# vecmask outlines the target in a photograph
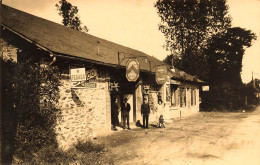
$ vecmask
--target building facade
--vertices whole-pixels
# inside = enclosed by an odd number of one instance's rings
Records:
[[[151,123],[156,123],[160,115],[164,115],[164,118],[169,121],[174,118],[193,114],[199,112],[199,86],[202,82],[194,77],[170,66],[155,58],[144,53],[100,38],[68,28],[52,22],[6,6],[2,5],[1,31],[2,31],[1,39],[6,43],[3,50],[12,54],[5,53],[5,58],[14,58],[19,64],[19,60],[23,60],[22,53],[42,54],[38,57],[44,64],[58,66],[60,74],[59,101],[57,105],[61,112],[56,129],[58,145],[63,149],[67,149],[79,141],[105,134],[111,130],[111,98],[116,98],[119,100],[118,105],[120,108],[124,98],[128,98],[128,102],[131,106],[130,117],[130,123],[142,122],[141,107],[144,97],[148,98],[151,109],[150,118]],[[157,76],[157,69],[162,66],[166,69],[161,78]],[[43,109],[45,108],[43,95],[40,105]],[[122,122],[121,111],[119,114],[119,121]],[[42,56],[50,60],[42,60]],[[137,61],[136,63],[130,60]]]

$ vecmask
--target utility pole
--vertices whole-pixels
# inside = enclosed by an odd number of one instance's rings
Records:
[[[252,72],[252,88],[253,86],[253,70]]]

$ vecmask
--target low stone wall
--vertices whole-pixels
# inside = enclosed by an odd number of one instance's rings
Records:
[[[71,89],[69,80],[61,80],[60,92],[59,107],[61,110],[61,114],[58,120],[58,123],[56,128],[57,138],[58,143],[60,148],[64,150],[68,149],[79,141],[83,141],[103,133],[104,132],[110,130],[111,117],[110,116],[110,97],[108,89],[108,82],[96,82],[96,88],[78,89]]]

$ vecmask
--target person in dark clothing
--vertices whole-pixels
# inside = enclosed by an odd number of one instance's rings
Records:
[[[119,108],[117,103],[117,99],[115,97],[112,102],[111,109],[111,122],[113,127],[112,130],[117,131],[116,125],[120,124],[119,123],[119,118],[118,120],[119,111],[118,113]]]
[[[127,103],[127,98],[124,98],[123,105],[122,104],[122,109],[123,123],[124,127],[123,127],[125,130],[126,126],[125,128],[126,122],[127,119],[127,129],[131,130],[130,129],[129,122],[129,113],[131,109],[131,107],[129,103]]]
[[[148,100],[145,96],[144,101],[144,102],[141,106],[141,113],[143,117],[143,126],[144,128],[148,128],[149,122],[150,107],[148,101]]]

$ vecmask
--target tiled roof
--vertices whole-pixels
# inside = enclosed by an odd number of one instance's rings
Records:
[[[156,66],[161,65],[166,65],[166,64],[159,60],[140,51],[136,50],[111,42],[107,40],[96,37],[92,35],[75,30],[53,22],[30,14],[24,12],[10,7],[2,4],[1,19],[1,24],[9,28],[30,40],[34,42],[56,54],[61,54],[65,56],[70,56],[82,58],[111,65],[118,65],[118,61],[120,61],[121,66],[125,66],[127,62],[127,58],[123,60],[121,60],[125,57],[136,56],[140,64],[140,69],[146,71],[150,71],[150,67],[154,73],[156,69],[155,65]],[[119,56],[120,57],[118,60],[118,52],[121,52]],[[178,75],[173,73],[173,76],[178,76]],[[151,61],[151,66],[149,65],[149,61]],[[145,57],[146,58],[148,62],[145,61]],[[168,68],[171,66],[167,65]]]

